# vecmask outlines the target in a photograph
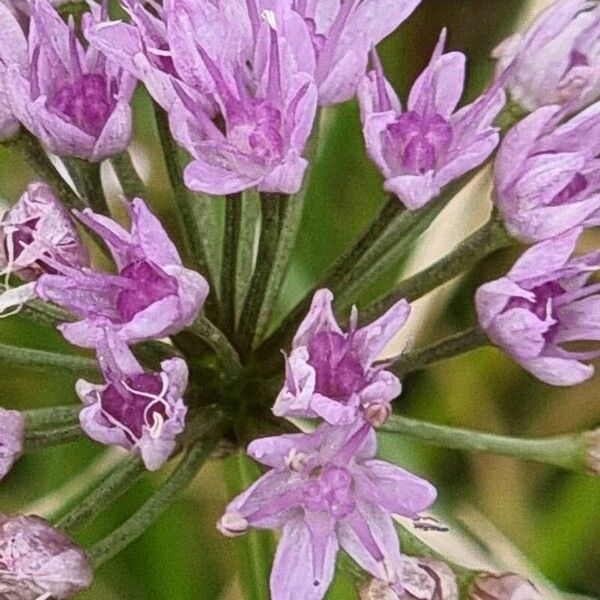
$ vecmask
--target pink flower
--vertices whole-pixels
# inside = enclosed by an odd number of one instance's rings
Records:
[[[283,527],[283,535],[279,543],[271,576],[271,592],[273,600],[318,600],[323,597],[333,577],[336,554],[340,546],[366,571],[401,590],[402,559],[391,513],[414,518],[433,503],[436,497],[436,490],[431,484],[396,466],[374,459],[376,452],[375,433],[369,425],[334,427],[324,424],[311,434],[295,434],[259,439],[248,446],[248,454],[271,469],[243,493],[231,502],[217,527],[227,536],[240,535],[250,526],[263,529]]]

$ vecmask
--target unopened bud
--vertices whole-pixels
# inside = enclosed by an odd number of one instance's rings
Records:
[[[391,405],[387,402],[383,402],[381,403],[373,403],[366,407],[365,412],[365,420],[374,427],[377,428],[383,426],[391,414]]]
[[[67,536],[55,529],[43,519],[33,516],[10,516],[0,515],[0,598],[24,600],[37,600],[41,598],[55,598],[59,600],[71,597],[89,586],[92,580],[92,569],[88,558],[84,551],[76,546]]]
[[[543,596],[537,589],[532,582],[514,573],[508,573],[500,575],[485,574],[476,581],[470,597],[473,600],[543,600]]]
[[[397,586],[392,586],[387,582],[377,579],[372,580],[362,587],[359,593],[360,600],[458,600],[458,588],[456,578],[449,566],[440,561],[404,556],[403,561],[402,573],[400,579],[404,592],[397,592]]]
[[[227,537],[236,537],[245,533],[248,528],[248,522],[239,512],[232,512],[230,513],[225,513],[221,518],[217,524],[218,531]]]

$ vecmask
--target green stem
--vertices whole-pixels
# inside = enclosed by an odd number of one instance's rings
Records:
[[[128,456],[120,461],[108,474],[104,474],[99,481],[94,481],[90,486],[89,490],[80,501],[75,504],[70,511],[65,514],[54,524],[69,534],[75,531],[92,519],[109,505],[113,503],[129,489],[140,477],[146,471],[140,457]]]
[[[143,181],[137,172],[133,163],[130,153],[126,150],[110,159],[112,165],[119,181],[124,194],[127,198],[131,199],[137,197],[145,197],[146,187]]]
[[[402,206],[396,197],[390,197],[376,218],[359,239],[329,270],[318,287],[326,287],[337,290],[348,272],[355,266],[357,262],[376,241],[385,229],[390,225],[390,221],[396,215],[402,212]],[[269,355],[288,345],[294,332],[310,307],[315,289],[310,289],[285,318],[274,333],[261,343],[258,349],[261,357]]]
[[[28,410],[21,412],[26,422],[26,428],[27,432],[61,426],[62,425],[73,425],[79,423],[79,413],[81,410],[81,404],[71,405]]]
[[[389,225],[375,241],[364,253],[352,268],[347,271],[343,279],[335,290],[336,296],[336,308],[338,312],[344,311],[355,302],[360,295],[382,276],[402,263],[408,256],[411,246],[433,222],[442,211],[461,190],[470,183],[477,171],[473,171],[446,187],[440,195],[418,210],[404,210],[395,215],[391,220]]]
[[[587,457],[588,444],[581,434],[569,434],[537,439],[516,438],[434,424],[392,415],[381,430],[390,433],[398,433],[410,438],[430,444],[447,448],[475,452],[484,452],[552,465],[579,472],[588,472]]]
[[[197,441],[186,453],[165,483],[126,521],[104,539],[94,545],[89,549],[88,554],[94,566],[98,567],[115,556],[144,533],[153,524],[190,484],[208,457],[214,444],[213,437]]]
[[[221,282],[221,290],[220,299],[222,310],[221,323],[225,333],[231,338],[235,332],[236,324],[236,282],[238,253],[242,221],[242,197],[241,193],[226,195],[225,204],[225,225],[223,237]]]
[[[369,322],[382,314],[402,298],[412,302],[469,269],[482,259],[498,249],[515,244],[514,240],[508,236],[501,221],[493,216],[487,223],[464,240],[449,254],[424,270],[400,282],[393,290],[383,297],[367,306],[360,314],[361,322]]]
[[[80,198],[63,178],[52,163],[38,139],[25,129],[21,128],[20,132],[14,137],[3,144],[8,148],[13,149],[20,154],[31,167],[39,178],[47,183],[64,203],[71,208],[76,208],[81,209],[85,208],[85,202]]]
[[[79,188],[81,193],[89,206],[94,212],[108,216],[110,216],[110,212],[104,192],[101,180],[100,163],[94,163],[77,158],[72,157],[63,161],[69,165],[74,174],[74,179]]]
[[[261,231],[256,265],[240,318],[239,331],[239,341],[241,354],[245,356],[251,351],[254,342],[257,322],[268,284],[278,245],[280,229],[280,215],[283,203],[290,201],[289,197],[279,194],[273,194],[261,193],[260,197],[261,209]]]
[[[194,208],[195,197],[185,185],[182,169],[179,158],[179,149],[170,132],[167,113],[158,104],[154,103],[155,120],[163,152],[164,159],[178,212],[181,230],[183,234],[183,238],[188,256],[192,259],[196,268],[206,277],[212,281],[211,273],[201,233],[196,224]],[[207,299],[206,304],[212,311],[213,307],[214,295],[210,294]]]
[[[222,331],[203,315],[200,315],[188,329],[192,333],[209,345],[222,362],[223,366],[230,376],[238,376],[241,368],[239,355]]]
[[[25,440],[25,451],[29,451],[38,449],[70,443],[85,438],[84,434],[79,425],[68,425],[54,429],[48,429],[33,431],[26,431]]]
[[[0,362],[36,370],[53,372],[59,370],[77,373],[88,372],[97,372],[99,368],[98,364],[94,359],[77,356],[71,356],[52,352],[14,346],[4,344],[0,344]]]
[[[490,344],[486,334],[477,326],[413,351],[408,352],[403,354],[396,363],[393,370],[397,374],[401,377],[411,372],[416,371],[436,362],[465,353],[482,346]]]

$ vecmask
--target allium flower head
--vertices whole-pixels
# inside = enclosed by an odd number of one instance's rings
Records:
[[[131,109],[129,105],[136,80],[117,64],[109,61],[94,48],[84,49],[76,37],[73,22],[66,24],[47,0],[35,0],[29,30],[29,61],[27,70],[15,64],[9,65],[6,77],[10,108],[19,121],[37,137],[50,151],[62,156],[73,156],[92,161],[99,161],[123,151],[130,142],[132,131]],[[84,17],[87,22],[100,20],[106,9],[92,3],[91,12]],[[1,31],[0,46],[7,44]]]
[[[0,219],[0,275],[5,276],[7,291],[0,295],[0,312],[12,306],[18,306],[35,296],[35,280],[45,273],[56,273],[56,269],[49,263],[59,263],[66,266],[83,267],[89,265],[89,257],[87,249],[83,243],[71,218],[63,206],[46,184],[37,182],[29,185],[26,191],[10,210],[6,211]],[[31,283],[11,289],[8,284],[8,277],[13,274]]]
[[[478,579],[470,596],[471,600],[542,600],[543,596],[531,582],[513,573],[508,573],[501,575],[485,575]]]
[[[505,277],[482,285],[476,293],[476,304],[480,324],[492,341],[512,356],[521,366],[546,383],[562,386],[578,384],[590,378],[595,368],[584,363],[600,355],[600,350],[576,351],[565,348],[564,344],[576,341],[597,342],[600,338],[600,289],[598,284],[589,284],[588,280],[600,267],[600,255],[598,251],[572,258],[581,229],[575,229],[553,239],[537,244],[525,252]]]
[[[385,189],[395,194],[410,209],[420,208],[438,195],[443,187],[484,162],[497,146],[499,139],[498,129],[491,124],[505,104],[504,92],[496,86],[473,103],[458,110],[456,108],[464,89],[465,69],[465,56],[459,52],[443,53],[446,36],[444,29],[428,66],[418,78],[410,93],[406,111],[402,111],[401,102],[385,78],[377,53],[372,53],[376,69],[365,76],[358,90],[366,146],[370,157],[385,177]]]
[[[17,132],[19,125],[18,119],[13,114],[6,88],[6,77],[8,68],[11,64],[14,68],[24,71],[27,67],[28,58],[27,49],[27,41],[20,24],[15,15],[6,4],[0,3],[0,141],[10,138]]]
[[[325,424],[310,434],[292,434],[260,439],[250,443],[248,455],[272,469],[232,502],[217,526],[224,535],[239,535],[251,526],[258,528],[283,528],[283,536],[278,547],[271,576],[271,591],[273,600],[318,600],[323,597],[333,577],[336,553],[340,545],[365,570],[401,590],[402,562],[398,540],[391,513],[413,518],[432,504],[436,496],[436,490],[431,484],[398,467],[375,459],[376,441],[373,429],[368,424],[335,428]]]
[[[369,51],[407,19],[420,3],[421,0],[341,0],[293,0],[293,7],[304,19],[310,31],[314,51],[315,77],[319,90],[319,104],[330,105],[346,101],[355,95],[357,87],[366,70]]]
[[[88,268],[74,268],[51,264],[57,269],[57,274],[45,274],[37,282],[36,291],[42,299],[54,302],[70,310],[83,320],[61,325],[60,330],[71,343],[85,347],[95,347],[104,329],[109,328],[122,340],[130,344],[149,339],[160,338],[176,332],[191,324],[202,307],[209,290],[206,280],[198,273],[182,266],[180,256],[160,222],[149,210],[142,199],[134,199],[128,206],[132,224],[130,232],[109,218],[93,213],[89,208],[78,214],[79,219],[102,238],[109,248],[116,264],[118,275],[113,275]]]
[[[0,407],[0,481],[5,477],[21,454],[23,449],[25,425],[24,419],[20,412],[11,410],[6,410]]]
[[[501,213],[509,233],[518,239],[527,242],[539,241],[553,237],[579,225],[590,226],[598,224],[598,212],[600,208],[600,167],[598,159],[600,152],[600,101],[563,124],[557,124],[561,114],[559,106],[543,107],[531,114],[510,130],[500,146],[495,165],[495,202]]]
[[[320,417],[332,425],[355,423],[357,419],[365,419],[375,425],[383,424],[391,412],[390,402],[401,393],[401,383],[395,375],[385,369],[386,365],[377,362],[383,349],[404,324],[409,315],[410,308],[407,302],[403,300],[394,305],[385,315],[367,326],[357,329],[357,313],[353,311],[348,332],[342,332],[332,312],[333,293],[325,289],[315,293],[310,311],[296,333],[291,354],[286,359],[286,374],[284,386],[274,404],[273,411],[276,416]]]
[[[34,516],[9,516],[0,514],[0,596],[7,600],[37,600],[51,597],[60,600],[71,597],[89,586],[92,580],[92,569],[85,552],[79,548],[67,537],[41,518]]]
[[[579,110],[600,97],[600,5],[588,0],[558,0],[538,17],[526,31],[513,35],[495,49],[494,56],[498,61],[497,71],[501,74],[510,67],[510,74],[507,87],[513,99],[529,111],[548,105],[562,105],[569,113]]]
[[[81,427],[91,438],[101,443],[120,446],[141,456],[148,470],[159,470],[175,450],[176,438],[184,429],[187,409],[183,401],[188,379],[188,369],[184,360],[177,358],[162,361],[160,373],[145,373],[127,345],[106,331],[97,348],[98,359],[106,382],[100,385],[79,380],[76,385],[77,394],[86,406],[80,413]]]

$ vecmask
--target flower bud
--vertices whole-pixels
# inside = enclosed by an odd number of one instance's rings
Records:
[[[485,574],[477,580],[470,596],[471,600],[542,600],[542,596],[532,582],[514,573],[506,573],[499,575]]]
[[[20,412],[16,411],[7,410],[0,408],[0,480],[2,480],[10,470],[15,462],[22,453],[25,427],[24,420]]]
[[[387,583],[377,579],[373,579],[360,589],[360,600],[458,600],[458,590],[456,578],[449,566],[442,562],[428,559],[404,556],[401,580],[404,591],[399,593]]]
[[[89,586],[92,580],[92,570],[87,555],[67,537],[41,518],[34,516],[10,516],[0,514],[0,598],[7,600],[36,600],[41,597],[50,597],[60,600],[71,597]]]

